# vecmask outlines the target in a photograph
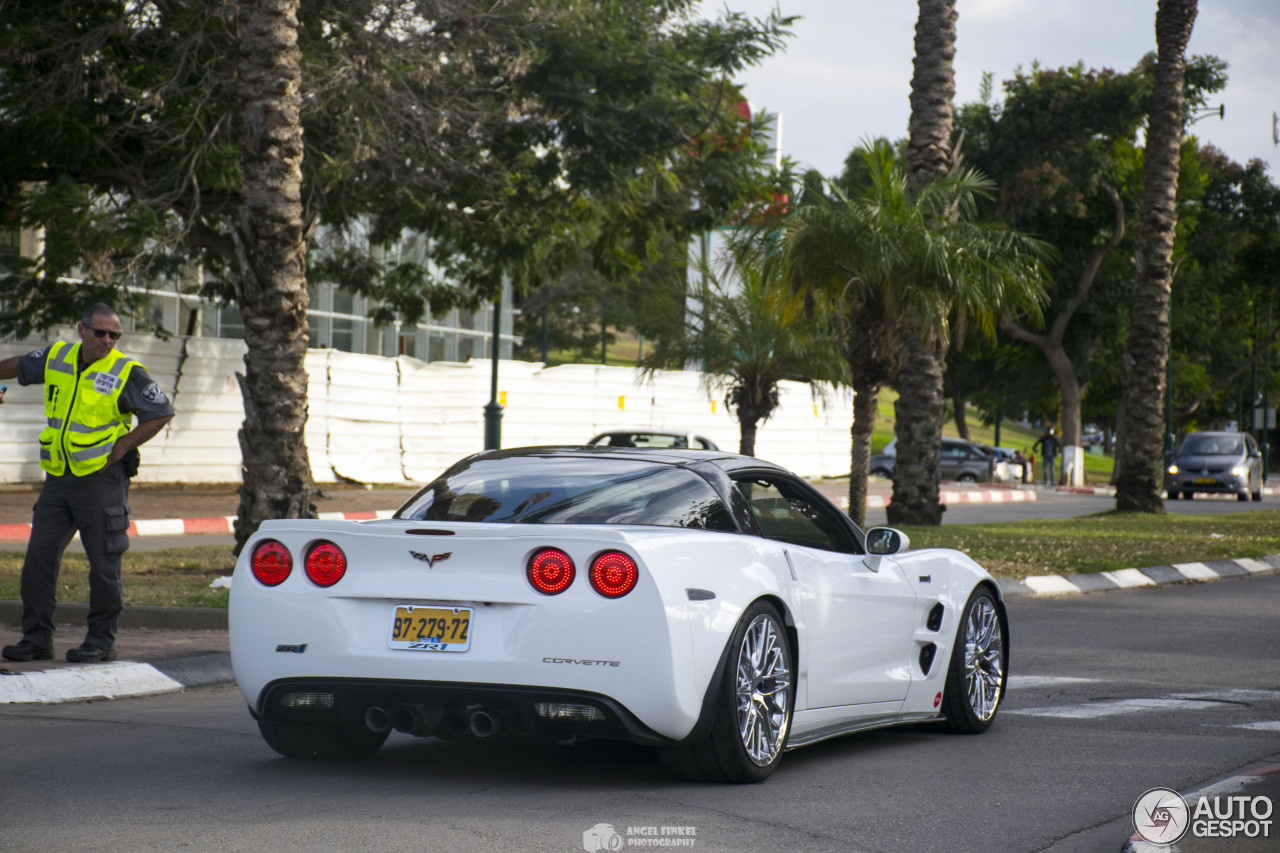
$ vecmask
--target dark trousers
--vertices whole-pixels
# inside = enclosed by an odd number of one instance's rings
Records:
[[[128,496],[129,480],[119,462],[87,476],[47,476],[33,512],[33,524],[21,576],[22,624],[24,639],[42,648],[52,648],[58,577],[63,553],[78,530],[89,562],[90,599],[86,642],[105,648],[113,648],[117,625],[122,608],[121,566],[123,553],[128,549]]]

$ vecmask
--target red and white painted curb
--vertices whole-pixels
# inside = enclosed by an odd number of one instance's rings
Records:
[[[976,503],[1016,503],[1037,501],[1037,493],[1033,490],[1009,489],[994,488],[990,489],[962,490],[941,489],[939,493],[939,501],[943,504]],[[890,504],[891,495],[867,495],[865,506],[869,509],[882,509]],[[849,509],[849,500],[846,495],[836,501],[842,509]]]
[[[1069,494],[1099,495],[1114,497],[1117,492],[1114,486],[1058,486],[1055,490],[1060,493]],[[1196,492],[1194,500],[1240,500],[1235,493],[1220,493]],[[1280,488],[1265,485],[1261,490],[1262,496],[1273,496],[1280,495]],[[1176,500],[1168,496],[1165,500]]]
[[[131,522],[128,530],[129,536],[176,536],[192,534],[230,534],[234,532],[235,515],[222,517],[150,519]],[[318,518],[324,520],[368,520],[389,518],[394,514],[394,510],[319,513]],[[26,541],[29,537],[32,525],[27,524],[0,524],[0,541]]]

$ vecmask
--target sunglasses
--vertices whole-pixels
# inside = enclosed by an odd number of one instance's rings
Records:
[[[97,338],[109,337],[112,341],[116,341],[120,339],[123,333],[120,331],[112,331],[100,329],[82,323],[83,326],[93,332]]]

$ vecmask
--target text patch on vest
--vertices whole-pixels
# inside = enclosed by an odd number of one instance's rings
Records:
[[[109,373],[103,372],[99,372],[95,378],[94,383],[94,389],[97,393],[105,395],[112,394],[121,383],[119,377]]]

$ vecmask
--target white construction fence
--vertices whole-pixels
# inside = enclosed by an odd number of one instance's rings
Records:
[[[461,363],[425,363],[408,357],[390,358],[328,350],[310,350],[307,356],[309,411],[306,440],[315,482],[418,483],[430,480],[459,458],[483,449],[483,408],[491,397],[491,364],[487,359]],[[705,434],[725,450],[738,450],[739,424],[723,403],[723,391],[704,391],[697,372],[661,371],[648,382],[633,368],[573,364],[548,368],[539,363],[499,361],[499,401],[504,408],[501,429],[502,447],[578,444],[609,428],[682,428]],[[177,414],[165,431],[144,446],[139,482],[224,483],[241,480],[241,454],[237,434],[244,418],[237,372],[243,372],[243,341],[194,337],[163,340],[139,335],[125,338],[120,349],[142,362],[173,400]],[[758,429],[755,454],[807,477],[848,474],[852,410],[851,391],[831,391],[816,401],[804,383],[783,382],[780,409]],[[21,387],[11,379],[0,414],[0,483],[33,483],[42,480],[36,440],[44,422],[42,386]],[[72,328],[59,328],[46,339],[0,343],[0,359],[41,348],[53,340],[75,340]]]

